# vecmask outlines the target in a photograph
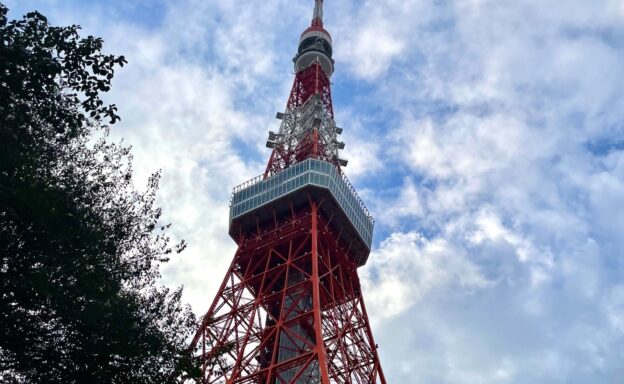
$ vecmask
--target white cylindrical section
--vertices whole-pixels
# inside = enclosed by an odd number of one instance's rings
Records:
[[[309,51],[300,55],[297,59],[295,63],[295,70],[306,68],[318,59],[325,74],[330,78],[333,73],[333,64],[331,60],[324,54],[320,52],[316,51]]]
[[[322,21],[323,15],[323,1],[321,0],[316,0],[315,5],[313,17],[313,20],[318,19]]]

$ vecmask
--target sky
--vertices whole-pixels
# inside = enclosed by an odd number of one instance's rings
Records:
[[[350,160],[345,172],[376,219],[374,243],[368,263],[359,270],[371,323],[388,383],[469,384],[624,384],[624,64],[624,0],[326,0],[325,26],[333,36],[336,66],[332,85],[337,124],[344,128],[345,156]],[[13,19],[37,8],[55,25],[82,24],[84,33],[103,37],[106,52],[125,55],[129,63],[117,72],[107,100],[118,105],[122,121],[112,128],[112,137],[133,147],[136,184],[143,189],[151,172],[163,170],[159,200],[174,237],[188,241],[188,249],[162,269],[164,285],[184,285],[184,298],[199,316],[207,310],[235,252],[235,243],[227,236],[229,195],[233,187],[263,172],[270,151],[264,147],[268,131],[280,127],[274,113],[284,110],[293,75],[292,61],[301,31],[310,24],[313,0],[207,0],[149,1],[5,0]]]

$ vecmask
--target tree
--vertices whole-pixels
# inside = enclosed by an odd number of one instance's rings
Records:
[[[172,292],[158,285],[159,265],[184,248],[184,242],[172,245],[167,233],[168,225],[160,225],[161,210],[154,205],[159,177],[156,173],[150,178],[146,191],[140,192],[133,187],[130,149],[107,141],[108,126],[119,119],[116,106],[103,103],[100,95],[110,89],[115,69],[126,62],[124,57],[102,54],[102,39],[79,36],[79,26],[54,27],[38,12],[29,13],[19,20],[8,21],[6,7],[0,3],[0,380],[5,382],[58,383],[172,383],[182,376],[196,375],[197,371],[187,351],[187,340],[196,325],[189,307],[181,303],[181,288]]]

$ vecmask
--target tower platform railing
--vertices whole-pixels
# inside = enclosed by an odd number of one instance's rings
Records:
[[[262,206],[279,199],[291,193],[308,186],[315,186],[329,190],[333,197],[366,244],[371,248],[374,219],[343,172],[339,172],[333,164],[315,159],[309,158],[286,169],[268,178],[261,175],[251,179],[234,188],[230,200],[230,221],[253,211]]]

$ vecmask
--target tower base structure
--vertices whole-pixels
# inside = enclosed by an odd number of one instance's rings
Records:
[[[317,383],[385,383],[363,300],[355,263],[350,260],[348,246],[341,241],[340,233],[321,210],[327,200],[318,200],[314,193],[307,192],[307,203],[297,206],[275,208],[273,219],[257,223],[255,231],[243,234],[238,240],[238,249],[217,295],[193,341],[202,363],[202,383],[288,384]]]

